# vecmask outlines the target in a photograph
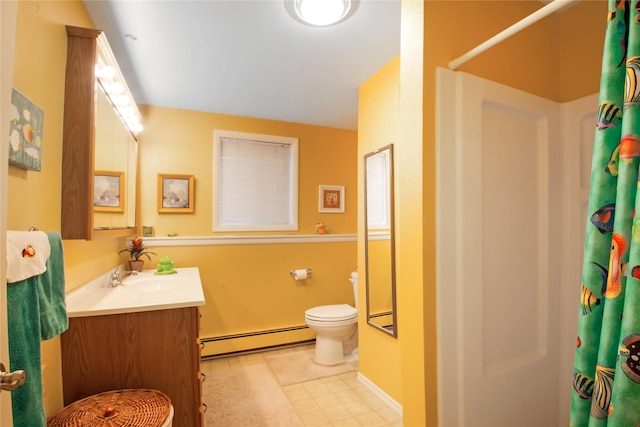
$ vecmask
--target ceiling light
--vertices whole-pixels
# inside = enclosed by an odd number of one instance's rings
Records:
[[[285,7],[289,14],[295,19],[303,23],[314,26],[329,26],[345,20],[355,11],[357,4],[357,0],[285,0]]]

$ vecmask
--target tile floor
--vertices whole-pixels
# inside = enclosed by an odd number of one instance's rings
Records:
[[[209,381],[203,383],[203,400],[209,409],[205,415],[205,427],[232,427],[236,425],[244,427],[289,427],[293,424],[308,427],[355,427],[359,426],[376,427],[402,427],[402,417],[377,396],[357,380],[357,361],[353,363],[356,370],[334,376],[283,386],[271,372],[265,358],[272,354],[293,351],[307,350],[314,346],[299,346],[297,347],[203,361],[201,366]],[[288,401],[286,407],[281,404],[264,405],[260,402],[266,398],[250,395],[257,389],[269,390],[269,399],[276,399],[274,390],[281,390]],[[251,384],[243,386],[241,392],[242,399],[229,399],[220,393],[236,393],[230,387],[238,382],[238,376],[245,378],[250,377]],[[237,411],[247,412],[247,400],[255,399],[254,407],[259,406],[262,412],[258,417],[250,418],[248,414],[233,414],[234,409],[227,406],[237,406]],[[265,365],[266,376],[248,375],[249,369],[263,368],[259,365]],[[290,410],[292,414],[264,414],[269,406],[280,412]],[[213,408],[213,402],[225,401],[224,412]],[[226,380],[230,384],[222,384]]]

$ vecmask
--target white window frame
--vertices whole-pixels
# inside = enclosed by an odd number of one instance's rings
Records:
[[[241,132],[222,130],[214,130],[213,155],[213,209],[212,213],[213,227],[213,232],[226,231],[294,231],[298,230],[298,160],[299,142],[298,138],[270,135]],[[271,143],[284,144],[289,146],[291,150],[290,191],[289,224],[284,224],[261,225],[255,224],[220,224],[220,205],[221,177],[221,156],[222,140],[228,138],[233,139]]]

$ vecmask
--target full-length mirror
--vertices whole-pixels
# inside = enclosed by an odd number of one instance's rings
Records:
[[[365,233],[366,302],[367,308],[367,322],[374,327],[397,338],[397,323],[395,283],[395,269],[393,169],[393,145],[391,144],[364,155]]]

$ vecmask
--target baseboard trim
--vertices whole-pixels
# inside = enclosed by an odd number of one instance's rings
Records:
[[[208,355],[201,356],[201,360],[204,361],[233,357],[238,356],[248,355],[267,352],[271,351],[297,347],[304,346],[309,346],[315,344],[315,339],[313,340],[307,340],[290,343],[258,348],[218,354]]]
[[[357,377],[358,381],[362,383],[365,387],[375,394],[376,396],[380,398],[391,408],[400,415],[403,416],[403,409],[401,405],[392,398],[374,383],[366,377],[360,372],[358,372]]]

